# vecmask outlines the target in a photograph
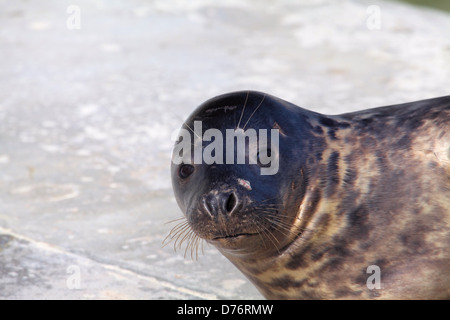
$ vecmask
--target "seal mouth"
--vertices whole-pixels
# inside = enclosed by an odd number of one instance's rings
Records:
[[[256,235],[256,233],[238,233],[240,234],[236,234],[221,236],[210,239],[214,241],[219,241],[224,239],[229,240],[238,239],[242,238]]]
[[[258,240],[258,233],[237,233],[235,234],[231,234],[218,236],[213,238],[207,241],[217,248],[223,253],[231,254],[232,256],[237,255],[243,255],[254,254],[260,246]]]

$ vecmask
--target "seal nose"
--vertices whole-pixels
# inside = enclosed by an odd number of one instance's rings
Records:
[[[209,194],[203,197],[202,201],[204,209],[213,217],[216,216],[220,213],[230,215],[237,209],[238,205],[238,199],[234,192],[220,192],[216,194]]]

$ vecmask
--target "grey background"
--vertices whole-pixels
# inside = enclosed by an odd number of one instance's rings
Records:
[[[450,74],[450,18],[448,14],[391,2],[310,0],[306,1],[179,1],[175,0],[153,1],[86,1],[2,1],[0,8],[0,299],[260,299],[260,295],[236,269],[211,246],[206,246],[197,261],[184,256],[183,249],[174,252],[172,245],[162,246],[163,240],[176,223],[167,223],[181,216],[172,194],[169,172],[171,150],[174,136],[183,121],[198,104],[214,96],[230,91],[252,89],[266,92],[315,111],[331,114],[440,96],[449,94]],[[80,29],[71,29],[73,13],[67,9],[74,4],[80,9]],[[380,14],[380,29],[374,19],[372,4]]]

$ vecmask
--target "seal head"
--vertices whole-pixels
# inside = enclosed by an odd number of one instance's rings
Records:
[[[294,235],[291,231],[298,210],[305,191],[306,182],[302,169],[306,163],[305,149],[316,147],[308,143],[311,128],[301,109],[282,100],[258,92],[238,92],[217,97],[207,101],[198,107],[183,125],[185,132],[190,132],[192,149],[190,158],[179,164],[172,163],[172,182],[178,204],[184,213],[193,231],[222,250],[238,255],[253,256],[257,257],[274,254],[291,242]],[[204,138],[209,129],[217,130],[222,133],[223,143],[216,148],[214,156],[222,154],[215,163],[205,164],[206,159],[200,163],[195,164],[195,146],[201,144],[202,155],[213,142],[219,142],[216,134],[215,139]],[[194,126],[201,122],[202,132],[195,132]],[[262,169],[273,169],[267,174],[262,174]],[[268,162],[262,160],[263,154],[270,157]],[[241,154],[244,161],[238,162]],[[283,192],[288,189],[292,192]]]

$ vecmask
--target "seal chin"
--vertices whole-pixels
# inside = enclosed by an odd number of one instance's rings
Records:
[[[234,235],[217,237],[206,241],[213,245],[222,252],[234,256],[248,255],[254,253],[256,248],[259,246],[259,234],[255,233],[243,233]]]

